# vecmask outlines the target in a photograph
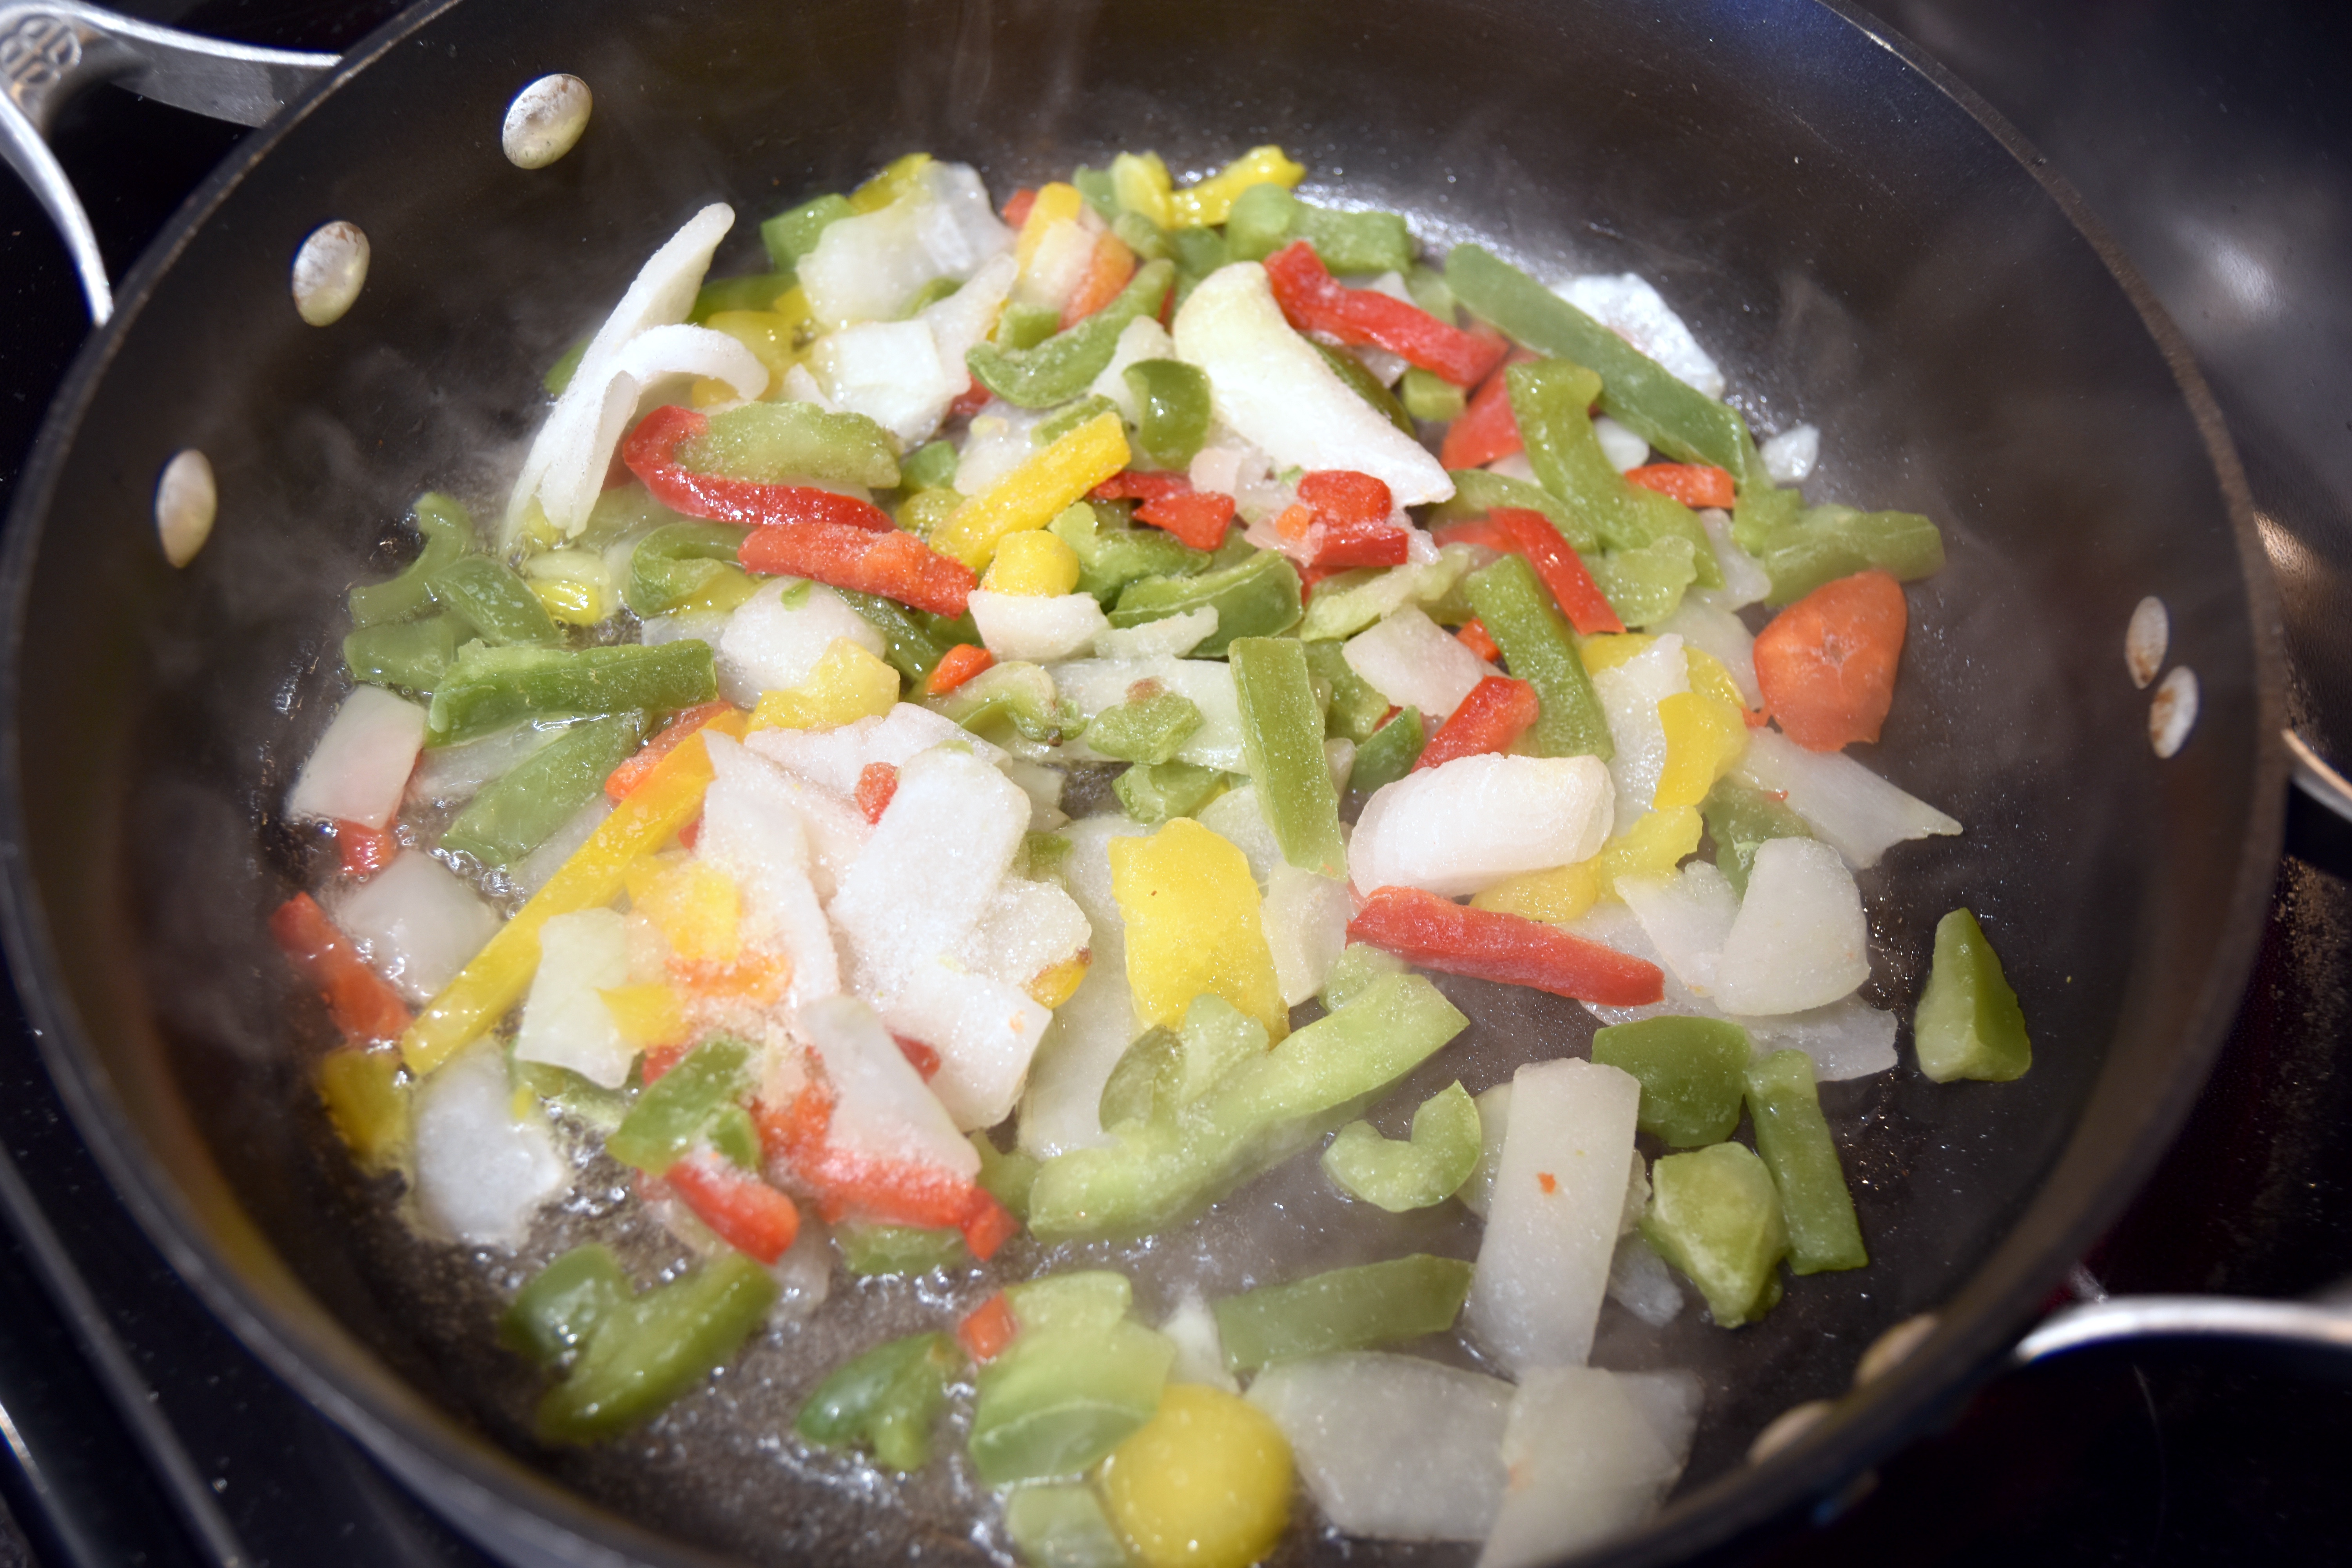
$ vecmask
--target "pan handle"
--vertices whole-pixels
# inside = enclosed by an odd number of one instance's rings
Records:
[[[2352,785],[2300,735],[2290,728],[2284,738],[2292,759],[2294,786],[2290,794],[2286,847],[2294,857],[2337,876],[2352,879]]]
[[[110,79],[131,92],[206,116],[248,126],[263,124],[303,88],[340,62],[337,55],[269,49],[218,40],[153,25],[73,0],[27,0],[0,5],[0,150],[38,197],[61,233],[80,279],[94,323],[103,324],[112,311],[112,291],[84,206],[45,138],[64,101],[92,82]]]
[[[2328,1300],[2285,1301],[2221,1296],[2116,1296],[2083,1302],[2056,1311],[2019,1342],[2011,1352],[2011,1363],[2020,1366],[2084,1347],[2124,1341],[2160,1339],[2213,1339],[2274,1343],[2352,1353],[2352,1307]]]

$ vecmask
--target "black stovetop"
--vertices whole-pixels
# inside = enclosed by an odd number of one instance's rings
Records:
[[[2352,754],[2352,101],[2339,79],[2352,56],[2352,6],[2257,0],[1880,0],[1879,12],[2004,111],[2087,198],[2196,348],[2238,442],[2287,608],[2296,723],[2332,759]],[[121,1205],[67,1122],[14,1004],[0,994],[0,1206],[17,1216],[0,1241],[0,1492],[41,1563],[455,1565],[486,1561],[250,1356],[177,1279]],[[1792,1563],[2235,1563],[2336,1554],[2344,1454],[2352,1453],[2352,1386],[2292,1363],[2144,1347],[2088,1352],[1993,1382],[1951,1424],[1893,1458],[1843,1514],[1767,1553]],[[2304,1295],[2352,1275],[2352,885],[2293,857],[2282,865],[2262,952],[2231,1043],[2186,1131],[2138,1202],[2084,1265],[2106,1290]],[[93,221],[117,276],[239,132],[101,89],[73,106],[58,133],[59,154],[91,201]],[[29,194],[0,180],[0,508],[83,328],[71,271]],[[149,0],[122,8],[264,44],[336,49],[397,9],[383,0]],[[0,1564],[23,1549],[0,1531]]]

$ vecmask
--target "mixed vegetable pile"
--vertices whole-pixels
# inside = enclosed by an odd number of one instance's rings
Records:
[[[795,1443],[863,1452],[883,1472],[955,1463],[1002,1497],[1002,1538],[1035,1563],[1249,1563],[1276,1544],[1301,1482],[1329,1528],[1371,1538],[1482,1541],[1490,1568],[1538,1562],[1638,1521],[1677,1479],[1699,1411],[1694,1376],[1588,1365],[1604,1299],[1663,1324],[1691,1282],[1726,1331],[1769,1312],[1792,1272],[1862,1268],[1868,1256],[1816,1083],[1893,1068],[1895,1017],[1863,1001],[1871,940],[1854,876],[1899,841],[1961,827],[1843,754],[1888,715],[1906,622],[1903,583],[1942,563],[1929,521],[1802,501],[1818,436],[1803,427],[1758,447],[1685,324],[1633,275],[1545,284],[1475,243],[1425,264],[1401,216],[1301,201],[1302,168],[1269,146],[1181,188],[1150,153],[992,202],[972,170],[914,155],[761,226],[771,272],[706,280],[732,212],[708,207],[653,256],[604,325],[549,374],[554,402],[494,529],[440,494],[416,503],[414,563],[350,594],[349,690],[291,788],[287,814],[332,833],[340,867],[272,921],[344,1037],[317,1066],[331,1119],[362,1169],[401,1173],[417,1226],[472,1249],[521,1249],[550,1200],[616,1168],[681,1244],[676,1268],[639,1280],[602,1244],[558,1255],[514,1297],[502,1337],[547,1372],[540,1437],[593,1444],[653,1417],[763,1333],[792,1335],[834,1277],[955,1272],[1009,1249],[1019,1282],[835,1367],[789,1420]],[[1224,1295],[1148,1301],[1119,1268],[1072,1266],[1073,1246],[1161,1235],[1307,1151],[1351,1203],[1398,1214],[1459,1200],[1485,1220],[1475,1260],[1409,1253]],[[1555,1044],[1475,1097],[1458,1079],[1381,1132],[1363,1116],[1466,1026],[1431,972],[1573,997],[1601,1021],[1586,1059]],[[1970,912],[1946,917],[1915,1025],[1918,1065],[1935,1079],[2015,1078],[2031,1059],[2019,1006]],[[951,1404],[969,1436],[951,1458],[934,1441]]]

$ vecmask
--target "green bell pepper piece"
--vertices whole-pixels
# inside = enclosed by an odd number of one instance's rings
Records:
[[[1139,405],[1138,444],[1146,458],[1160,469],[1185,470],[1204,444],[1211,416],[1210,388],[1206,373],[1198,367],[1175,359],[1155,358],[1130,363],[1122,374]]]
[[[1419,439],[1415,428],[1396,397],[1362,362],[1351,354],[1310,337],[1307,340],[1338,377],[1362,400],[1404,435]]]
[[[1426,745],[1426,726],[1417,708],[1406,707],[1358,748],[1349,781],[1350,793],[1368,795],[1409,774]]]
[[[1108,223],[1119,212],[1117,201],[1115,179],[1109,170],[1080,165],[1074,170],[1070,183],[1090,207]]]
[[[1779,1299],[1777,1264],[1788,1249],[1788,1237],[1778,1194],[1764,1162],[1744,1145],[1725,1142],[1693,1152],[1661,1157],[1651,1165],[1652,1198],[1639,1228],[1657,1252],[1700,1288],[1717,1324],[1729,1329],[1760,1316]]]
[[[652,1416],[730,1359],[759,1326],[778,1295],[778,1283],[763,1266],[740,1254],[730,1252],[677,1279],[618,1304],[587,1338],[568,1377],[543,1398],[537,1412],[537,1434],[544,1443],[587,1443],[611,1436]]]
[[[930,306],[955,294],[961,288],[961,280],[951,277],[936,277],[923,284],[899,313],[898,320],[911,321]]]
[[[1183,1049],[1182,1040],[1176,1031],[1156,1024],[1130,1043],[1106,1080],[1097,1106],[1099,1124],[1108,1131],[1131,1121],[1152,1121],[1176,1110],[1176,1085],[1181,1074]]]
[[[1176,761],[1155,764],[1142,763],[1132,765],[1113,781],[1112,789],[1128,815],[1137,822],[1154,826],[1179,816],[1192,816],[1229,786],[1229,775],[1213,767]]]
[[[1458,1081],[1416,1108],[1408,1142],[1384,1138],[1365,1121],[1348,1123],[1323,1152],[1320,1162],[1323,1171],[1348,1194],[1393,1214],[1433,1206],[1457,1192],[1475,1169],[1482,1144],[1481,1125],[1475,1103]]]
[[[585,1342],[632,1295],[628,1280],[612,1250],[601,1243],[573,1248],[552,1260],[526,1284],[499,1321],[499,1342],[546,1368],[553,1366]]]
[[[509,1068],[516,1082],[562,1114],[606,1134],[618,1126],[632,1104],[631,1095],[625,1089],[604,1088],[567,1068],[551,1064],[514,1060],[509,1053]]]
[[[1776,837],[1812,837],[1809,825],[1789,805],[1728,776],[1717,782],[1701,805],[1702,816],[1714,847],[1714,862],[1739,895],[1743,897],[1757,849],[1765,842]]]
[[[1389,952],[1364,943],[1349,943],[1331,966],[1319,998],[1328,1011],[1338,1011],[1383,978],[1406,973],[1408,968],[1404,961]]]
[[[506,866],[530,853],[574,816],[603,786],[609,774],[638,747],[645,736],[646,723],[642,714],[625,713],[573,723],[559,739],[539,750],[478,793],[442,835],[441,847],[467,853],[490,866]]]
[[[1093,1488],[1082,1482],[1025,1485],[1012,1490],[1002,1507],[1004,1529],[1022,1562],[1030,1568],[1130,1568],[1129,1550],[1110,1522]]]
[[[1125,1275],[1108,1269],[1090,1269],[1042,1277],[1006,1287],[1005,1297],[1019,1332],[1065,1331],[1095,1334],[1106,1332],[1128,1316],[1133,1302],[1132,1284]]]
[[[1099,395],[1088,394],[1054,414],[1031,430],[1032,447],[1042,448],[1049,446],[1065,435],[1105,413],[1114,411],[1118,405],[1108,397]]]
[[[1687,538],[1667,537],[1643,547],[1608,551],[1591,557],[1587,564],[1596,584],[1628,627],[1638,629],[1652,626],[1672,615],[1698,574],[1696,549]]]
[[[463,616],[486,643],[495,646],[545,646],[561,642],[562,634],[522,577],[503,563],[487,555],[468,554],[443,568],[431,579],[430,589],[436,605]]]
[[[803,259],[814,249],[824,229],[838,219],[853,216],[856,210],[845,197],[836,194],[822,195],[763,222],[760,227],[761,237],[773,268],[779,272],[794,272]]]
[[[560,397],[568,387],[593,339],[583,337],[568,348],[544,373],[541,383],[544,391],[551,397]]]
[[[1226,649],[1238,700],[1245,768],[1255,784],[1261,809],[1288,863],[1322,877],[1345,879],[1347,861],[1338,817],[1338,799],[1324,746],[1325,716],[1317,700],[1303,644],[1292,638],[1244,637],[1232,640]]]
[[[950,488],[940,487],[916,491],[899,503],[893,515],[899,528],[925,541],[962,506],[964,497]]]
[[[1774,533],[1795,524],[1804,510],[1801,494],[1795,489],[1774,489],[1768,481],[1739,487],[1733,510],[1732,542],[1752,555],[1759,554]]]
[[[1318,702],[1324,707],[1327,735],[1345,738],[1360,746],[1378,731],[1390,707],[1386,698],[1356,673],[1345,659],[1342,645],[1335,640],[1317,640],[1302,644]]]
[[[469,514],[460,503],[441,492],[425,492],[414,503],[410,516],[421,537],[421,548],[415,559],[398,574],[385,582],[358,586],[349,592],[349,605],[353,626],[362,628],[418,616],[435,605],[430,584],[439,574],[468,554],[475,536]]]
[[[1029,1191],[1039,1163],[1035,1156],[1017,1150],[1010,1153],[999,1151],[986,1131],[974,1131],[968,1138],[981,1157],[981,1168],[976,1182],[1017,1218],[1025,1220]]]
[[[899,485],[910,492],[951,485],[961,455],[952,442],[942,438],[930,441],[905,458],[899,465]]]
[[[883,634],[886,643],[883,658],[918,690],[950,647],[960,641],[978,642],[977,634],[960,637],[950,631],[961,617],[950,619],[911,609],[886,597],[836,587],[835,591],[863,618]]]
[[[1074,708],[1059,700],[1051,676],[1038,665],[1022,660],[997,664],[943,696],[928,699],[925,704],[971,732],[982,732],[1007,723],[1025,739],[1044,744],[1057,744],[1084,727]]]
[[[929,1433],[945,1404],[948,1383],[962,1359],[946,1334],[927,1331],[890,1341],[853,1359],[825,1378],[802,1408],[793,1427],[805,1440],[827,1447],[862,1447],[870,1450],[882,1467],[905,1473],[922,1468],[929,1460]]]
[[[1060,329],[1060,311],[1056,307],[1015,301],[1006,306],[992,339],[999,347],[1012,352],[1030,349],[1054,336]]]
[[[1609,461],[1591,426],[1589,409],[1599,383],[1593,372],[1579,364],[1558,359],[1521,363],[1504,371],[1510,402],[1530,463],[1543,488],[1589,521],[1601,544],[1613,550],[1635,550],[1675,536],[1692,542],[1698,582],[1704,586],[1721,587],[1721,578],[1704,527],[1691,510],[1660,493],[1629,483]]]
[[[1915,1041],[1922,1071],[1937,1083],[1963,1078],[2002,1082],[2022,1076],[2031,1067],[2032,1049],[2021,1009],[1997,955],[1971,911],[1963,907],[1948,913],[1938,921],[1930,972],[1915,1016]]]
[[[1388,1088],[1459,1033],[1468,1021],[1423,977],[1404,973],[1375,980],[1344,1005],[1289,1036],[1273,1049],[1235,1069],[1171,1120],[1129,1126],[1110,1146],[1074,1150],[1043,1163],[1031,1193],[1030,1227],[1044,1241],[1149,1235],[1180,1220],[1240,1182],[1311,1142],[1332,1118]]]
[[[1418,604],[1437,618],[1477,556],[1472,546],[1454,544],[1442,547],[1437,562],[1385,568],[1359,568],[1338,574],[1320,582],[1296,634],[1304,641],[1316,642],[1344,639],[1375,623],[1406,603]],[[1467,619],[1470,612],[1465,609],[1455,620]]]
[[[1204,993],[1189,1004],[1180,1032],[1155,1026],[1132,1042],[1112,1071],[1099,1102],[1099,1123],[1107,1129],[1133,1120],[1167,1121],[1209,1091],[1238,1066],[1265,1056],[1269,1043],[1265,1027],[1215,994]]]
[[[1232,205],[1224,232],[1231,260],[1262,260],[1295,239],[1307,238],[1330,273],[1341,276],[1404,271],[1412,266],[1413,247],[1406,220],[1398,214],[1376,211],[1343,211],[1318,206],[1301,200],[1278,184],[1264,183],[1246,189]]]
[[[1100,711],[1088,723],[1084,739],[1088,749],[1117,760],[1150,764],[1167,763],[1204,721],[1200,708],[1183,694],[1158,687],[1156,682],[1137,682],[1137,686],[1152,688],[1140,697],[1132,687],[1128,700]]]
[[[468,644],[435,689],[428,718],[430,745],[446,745],[475,738],[532,717],[675,710],[712,700],[717,693],[714,658],[709,646],[693,638],[656,646],[614,645],[572,650],[525,647],[483,648]]]
[[[954,1229],[934,1229],[892,1225],[848,1223],[835,1230],[848,1272],[861,1276],[919,1275],[956,1267],[969,1257],[961,1234]]]
[[[1168,233],[1169,253],[1177,268],[1175,305],[1180,310],[1193,288],[1202,280],[1228,262],[1227,246],[1220,230],[1190,226]]]
[[[1473,1267],[1468,1261],[1418,1254],[1385,1261],[1331,1270],[1287,1285],[1264,1287],[1213,1303],[1228,1370],[1253,1371],[1275,1363],[1362,1348],[1451,1330],[1472,1285]]]
[[[1275,637],[1297,624],[1303,612],[1303,595],[1297,571],[1280,552],[1253,550],[1249,556],[1234,564],[1188,576],[1150,576],[1136,579],[1122,589],[1108,617],[1114,627],[1131,627],[1209,605],[1218,611],[1217,630],[1194,650],[1193,658],[1212,658],[1223,654],[1236,637]]]
[[[1143,261],[1170,258],[1173,254],[1165,231],[1149,218],[1137,212],[1122,210],[1111,220],[1111,232]]]
[[[682,521],[660,525],[642,538],[631,550],[623,598],[632,613],[649,619],[705,593],[716,580],[733,569],[747,531],[740,526],[715,522]]]
[[[1210,553],[1191,550],[1171,535],[1156,528],[1131,528],[1114,519],[1115,506],[1080,501],[1063,510],[1047,530],[1068,544],[1080,562],[1078,591],[1089,593],[1108,607],[1129,584],[1147,577],[1180,578],[1197,574],[1210,565]]]
[[[1099,1328],[1024,1324],[1013,1342],[978,1371],[969,1451],[980,1479],[990,1486],[1079,1474],[1090,1468],[1156,1413],[1176,1346],[1164,1336],[1124,1319]],[[1017,1300],[1013,1307],[1016,1322],[1023,1318]]]
[[[347,634],[342,645],[345,664],[356,680],[428,694],[436,689],[457,658],[458,647],[472,635],[472,627],[462,616],[446,612],[417,619],[365,626]]]
[[[1433,521],[1441,522],[1483,515],[1499,507],[1512,507],[1536,510],[1542,514],[1580,556],[1589,556],[1599,548],[1599,542],[1587,521],[1538,484],[1481,469],[1449,469],[1456,492],[1436,509]]]
[[[1602,324],[1477,244],[1455,245],[1446,258],[1444,279],[1462,305],[1536,352],[1592,366],[1601,378],[1601,407],[1673,458],[1725,468],[1738,483],[1767,482],[1752,437],[1737,411],[1684,384]]]
[[[1799,1275],[1864,1267],[1869,1260],[1833,1138],[1820,1106],[1813,1062],[1803,1051],[1785,1048],[1750,1063],[1745,1072],[1747,1101],[1754,1125],[1757,1147],[1777,1187],[1789,1236],[1790,1270]]]
[[[679,446],[675,461],[689,470],[758,483],[890,488],[899,485],[901,476],[893,439],[870,416],[850,412],[831,412],[811,402],[754,402],[709,416],[706,430]]]
[[[709,1037],[654,1083],[646,1087],[619,1127],[606,1140],[605,1150],[614,1160],[657,1177],[693,1148],[717,1117],[751,1087],[751,1048],[743,1041],[725,1035]]]
[[[1675,1148],[1694,1148],[1729,1139],[1738,1121],[1753,1048],[1744,1027],[1726,1020],[1696,1016],[1663,1016],[1601,1028],[1593,1035],[1591,1060],[1626,1071],[1641,1084],[1637,1128]]]
[[[1522,740],[1526,750],[1537,756],[1592,755],[1606,763],[1614,753],[1606,717],[1576,647],[1574,636],[1524,556],[1513,553],[1503,555],[1465,580],[1469,601],[1515,676],[1535,687],[1540,704],[1539,717]]]
[[[1157,315],[1174,280],[1174,263],[1156,261],[1144,264],[1115,299],[1087,319],[1027,350],[1009,350],[984,342],[969,351],[966,361],[973,375],[993,394],[1024,408],[1048,408],[1080,396],[1110,363],[1119,335],[1129,322],[1143,315]]]
[[[1431,372],[1415,365],[1405,371],[1397,387],[1400,401],[1408,416],[1419,422],[1444,423],[1460,417],[1466,409],[1466,396],[1463,388]]]
[[[1806,509],[1793,522],[1766,533],[1755,552],[1772,580],[1767,602],[1775,606],[1793,602],[1825,584],[1874,567],[1885,570],[1903,582],[1927,576],[1943,568],[1945,554],[1938,529],[1923,515],[1900,511],[1865,511],[1833,504]]]
[[[784,270],[707,281],[698,290],[688,319],[692,324],[705,323],[711,316],[725,311],[772,311],[779,298],[792,289],[797,280],[793,270]]]

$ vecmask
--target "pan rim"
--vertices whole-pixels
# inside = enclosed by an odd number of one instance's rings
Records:
[[[142,1229],[199,1296],[266,1364],[445,1513],[516,1550],[556,1549],[551,1529],[604,1546],[615,1561],[717,1562],[588,1502],[421,1398],[379,1364],[352,1363],[343,1350],[271,1310],[213,1244],[130,1124],[60,984],[48,930],[25,870],[17,720],[24,603],[57,481],[90,400],[131,327],[194,234],[326,96],[461,1],[422,0],[355,47],[267,129],[247,140],[201,184],[124,280],[115,319],[86,341],[54,400],[26,465],[0,557],[0,855],[8,864],[0,896],[0,935],[48,1070],[80,1132]],[[2226,938],[2205,970],[2193,1016],[2180,1030],[2180,1067],[2137,1119],[2140,1133],[2118,1152],[2086,1162],[2089,1188],[2063,1224],[2034,1230],[2038,1199],[1953,1300],[1937,1333],[1867,1396],[1761,1466],[1734,1469],[1675,1502],[1639,1534],[1593,1560],[1628,1563],[1668,1561],[1722,1546],[1806,1507],[1832,1501],[1852,1479],[1930,1424],[1995,1363],[2066,1266],[2117,1216],[2178,1133],[2221,1048],[2252,967],[2283,844],[2288,763],[2282,740],[2287,680],[2279,600],[2240,464],[2219,410],[2181,335],[2082,198],[1988,102],[1885,23],[1851,0],[1813,0],[1920,76],[1984,131],[2038,184],[2124,291],[2165,361],[2206,447],[2245,576],[2258,708],[2251,812],[2221,927]],[[2071,1140],[2055,1173],[2072,1171],[2081,1152]]]

